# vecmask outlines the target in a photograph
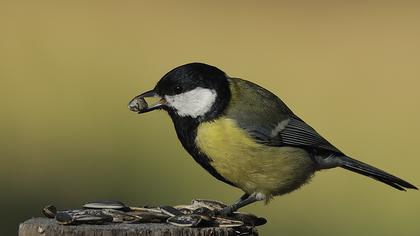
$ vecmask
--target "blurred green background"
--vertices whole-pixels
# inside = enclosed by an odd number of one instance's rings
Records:
[[[153,87],[163,74],[181,64],[198,61],[218,66],[230,75],[253,81],[278,94],[294,111],[347,154],[391,172],[419,186],[420,182],[420,151],[419,147],[420,117],[420,5],[398,1],[394,3],[315,1],[283,2],[265,1],[66,1],[1,1],[0,6],[0,210],[0,235],[16,235],[18,223],[32,216],[38,216],[44,205],[54,204],[60,208],[75,208],[87,201],[102,199],[117,199],[132,205],[189,203],[192,198],[210,198],[232,203],[242,192],[215,180],[195,163],[182,148],[177,139],[169,117],[162,111],[140,116],[128,111],[126,104],[132,97]],[[262,235],[420,235],[420,195],[417,191],[400,192],[380,183],[340,169],[319,172],[311,183],[300,190],[274,200],[267,206],[259,202],[243,210],[269,218],[269,223],[259,228]]]

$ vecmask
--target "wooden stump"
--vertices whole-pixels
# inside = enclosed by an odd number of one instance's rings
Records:
[[[196,228],[180,227],[162,223],[125,224],[88,225],[79,225],[75,226],[69,225],[58,225],[54,219],[42,218],[32,218],[19,225],[19,236],[51,236],[55,235],[66,236],[141,236],[210,236],[228,236],[239,235],[238,229],[232,228],[207,227],[203,228]],[[259,232],[253,227],[249,232],[249,234],[240,234],[241,235],[252,235],[257,236]]]

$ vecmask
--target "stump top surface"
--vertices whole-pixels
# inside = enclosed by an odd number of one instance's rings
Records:
[[[239,235],[238,230],[234,228],[206,227],[200,228],[180,227],[168,224],[162,223],[125,224],[115,224],[93,225],[58,225],[54,219],[42,218],[32,218],[19,225],[19,236],[61,235],[68,236],[66,235],[100,236],[104,235],[111,236],[117,236],[122,235],[126,236],[137,235],[157,236],[161,235],[170,236],[175,236],[179,235],[188,236],[218,236],[224,235],[222,236]],[[257,231],[253,229],[250,235],[257,235]]]

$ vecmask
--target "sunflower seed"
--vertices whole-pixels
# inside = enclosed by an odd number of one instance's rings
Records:
[[[172,216],[185,215],[182,212],[175,208],[171,206],[160,206],[159,208],[162,212],[162,213],[166,214],[170,216]]]
[[[241,221],[245,224],[243,225],[252,226],[258,226],[263,225],[267,223],[267,221],[265,218],[259,217],[256,216],[252,214],[235,212],[231,217],[227,217],[227,218]]]
[[[57,214],[55,216],[56,221],[60,224],[65,224],[63,225],[72,224],[74,221],[73,217],[69,214],[70,213],[65,212],[57,212]]]
[[[192,215],[179,215],[173,216],[167,219],[167,223],[177,226],[184,227],[198,227],[200,224],[202,220],[202,219],[199,215],[195,215],[191,214]]]
[[[215,212],[206,207],[200,207],[196,209],[191,213],[194,214],[195,214],[203,216],[210,217],[210,218],[215,216]]]
[[[241,221],[229,219],[226,218],[216,217],[215,220],[216,225],[219,227],[239,227],[244,225],[245,224]]]
[[[215,200],[199,199],[194,199],[191,204],[193,208],[194,206],[195,208],[195,209],[200,207],[204,207],[209,208],[209,209],[215,211],[213,210],[217,210],[219,211],[227,207],[227,205],[221,202]]]
[[[125,211],[129,211],[131,209],[128,207],[123,203],[119,201],[105,200],[107,201],[104,201],[90,202],[83,205],[83,208],[92,209],[112,209]]]
[[[56,216],[57,212],[57,211],[56,207],[52,205],[49,205],[45,207],[44,208],[42,211],[43,215],[49,218],[54,218]]]

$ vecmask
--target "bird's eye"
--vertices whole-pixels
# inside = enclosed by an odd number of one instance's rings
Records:
[[[183,92],[183,88],[180,86],[175,86],[174,91],[176,94],[179,94]]]

